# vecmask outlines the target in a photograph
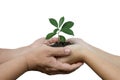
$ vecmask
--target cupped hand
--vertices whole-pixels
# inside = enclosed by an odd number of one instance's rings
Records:
[[[84,62],[85,54],[89,52],[89,45],[85,42],[82,40],[78,38],[73,38],[66,40],[71,43],[73,44],[71,45],[69,45],[64,48],[68,48],[72,51],[71,52],[70,56],[59,58],[58,60],[62,62],[73,63],[79,62],[83,63]]]
[[[29,70],[35,70],[40,71],[47,74],[64,74],[69,73],[75,70],[82,65],[81,64],[81,63],[70,64],[58,61],[56,58],[57,57],[64,57],[70,55],[70,50],[66,48],[61,47],[59,48],[55,48],[48,46],[51,44],[55,42],[56,42],[57,39],[56,38],[49,40],[44,39],[46,38],[42,38],[38,40],[37,40],[32,44],[29,46],[28,46],[29,48],[27,50],[23,55],[26,59],[26,60]]]

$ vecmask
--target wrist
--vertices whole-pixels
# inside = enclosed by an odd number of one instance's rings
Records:
[[[80,60],[85,61],[86,61],[86,58],[95,53],[94,49],[91,45],[85,44],[81,46],[82,45],[79,45],[76,47],[79,48],[75,51],[77,52],[80,59]]]
[[[85,50],[83,55],[82,53],[83,61],[86,62],[88,61],[86,60],[90,60],[88,59],[94,56],[97,56],[96,51],[96,50],[93,46],[89,45],[86,45],[86,50]]]
[[[24,66],[24,72],[29,71],[28,64],[26,58],[24,56],[20,56],[18,57],[18,61],[21,62],[21,65]],[[17,59],[17,58],[16,59]],[[17,61],[17,60],[16,60]]]
[[[29,54],[31,49],[31,46],[26,46],[24,47],[18,48],[14,50],[14,53],[16,53],[15,57],[22,57],[24,59],[24,63],[26,64],[23,64],[27,66],[27,69],[28,71],[31,70],[30,66],[31,68],[31,63],[33,62],[31,62],[29,57],[27,57],[31,55]]]
[[[14,53],[14,57],[17,57],[25,54],[30,50],[30,46],[24,46],[26,47],[22,47],[14,49],[13,50],[12,52]]]

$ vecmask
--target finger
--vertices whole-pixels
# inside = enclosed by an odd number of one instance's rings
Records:
[[[46,39],[43,37],[41,38],[36,40],[35,43],[37,44],[41,43],[45,43],[44,42]]]
[[[48,76],[49,75],[62,74],[67,74],[71,72],[72,71],[67,71],[59,70],[55,69],[57,70],[49,69],[49,71],[47,71]]]
[[[73,39],[75,38],[70,38],[65,41],[72,43],[73,43]]]
[[[64,71],[70,72],[75,70],[80,67],[83,63],[76,63],[71,65],[67,63],[62,63],[58,61],[56,64],[57,65],[54,65],[55,68],[59,70]]]
[[[51,51],[51,56],[60,57],[66,56],[70,55],[71,50],[70,49],[66,47],[66,48],[61,47],[57,48],[59,47],[55,48],[52,48]]]
[[[48,40],[49,44],[55,43],[59,41],[59,39],[57,38],[50,38],[52,39]]]
[[[67,69],[66,70],[67,72],[71,72],[76,70],[77,69],[84,64],[80,62],[79,63],[75,63],[71,65],[68,65]]]
[[[83,42],[85,42],[81,39],[77,38],[71,38],[67,40],[67,41],[71,43],[76,44]]]
[[[50,44],[58,42],[58,38],[52,38],[48,40],[45,40],[44,44],[48,45],[52,45]]]
[[[75,71],[77,69],[84,64],[82,63],[84,62],[77,62],[79,63],[75,63],[71,65],[70,64],[71,68],[68,70],[72,71]]]
[[[43,72],[49,75],[62,74],[67,74],[71,72],[60,70],[53,68],[48,68]]]
[[[35,47],[39,46],[44,43],[45,39],[44,37],[39,39],[38,39],[31,44],[31,46]]]
[[[51,65],[51,68],[48,68],[47,73],[47,74],[51,75],[56,74],[67,74],[72,72],[79,68],[82,64],[83,66],[83,63],[81,62],[76,63],[71,65],[69,64],[63,64],[62,62],[62,66],[60,62],[60,64],[56,64],[56,62],[54,66],[54,63],[52,67]],[[56,65],[58,66],[55,66]]]
[[[47,72],[48,75],[52,75],[61,74],[67,74],[71,72],[64,71],[60,71],[58,70],[56,71]]]
[[[71,38],[67,40],[68,41],[66,42],[75,43],[76,38]]]

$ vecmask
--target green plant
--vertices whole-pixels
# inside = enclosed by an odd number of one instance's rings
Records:
[[[60,35],[61,32],[65,33],[69,35],[73,35],[74,37],[74,34],[72,30],[71,29],[74,24],[74,22],[70,21],[68,21],[64,23],[65,18],[63,17],[62,16],[59,20],[59,22],[58,22],[53,18],[49,18],[50,23],[54,26],[56,27],[53,32],[52,32],[48,34],[47,33],[46,39],[50,39],[51,38],[57,34],[58,36],[59,41],[61,42],[65,42],[66,40],[66,38],[62,35]]]

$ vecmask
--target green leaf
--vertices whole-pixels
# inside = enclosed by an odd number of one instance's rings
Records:
[[[59,21],[59,28],[63,23],[64,21],[64,17],[61,17]]]
[[[52,18],[49,19],[49,20],[51,24],[55,26],[56,27],[58,27],[58,24],[56,20]]]
[[[46,37],[46,39],[50,39],[51,38],[55,35],[57,34],[55,33],[49,33]]]
[[[60,42],[65,42],[66,40],[66,38],[64,36],[60,35],[59,36]]]
[[[68,28],[62,28],[61,31],[67,34],[75,36],[74,35],[74,34],[72,30]]]
[[[60,29],[56,29],[52,32],[57,33],[57,31]]]
[[[67,21],[69,22],[65,22],[62,27],[63,28],[70,28],[75,24],[71,21]]]

